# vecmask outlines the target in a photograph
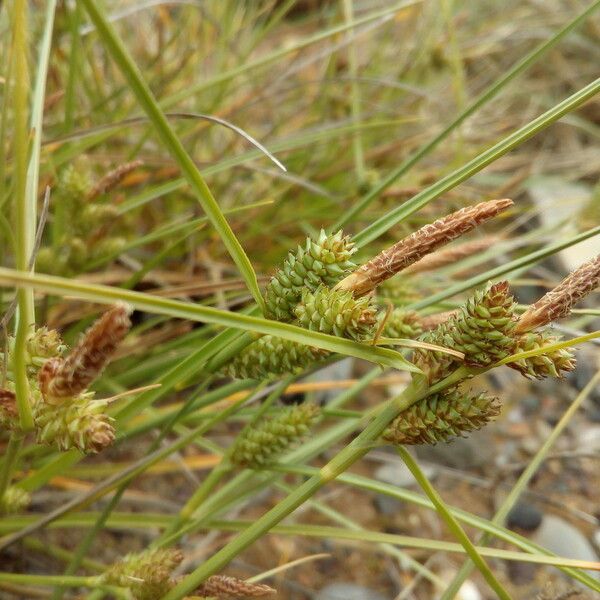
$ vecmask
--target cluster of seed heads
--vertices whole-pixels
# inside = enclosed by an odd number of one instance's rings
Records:
[[[94,400],[94,393],[87,391],[88,387],[101,373],[114,354],[130,327],[129,310],[124,304],[117,304],[109,310],[89,328],[75,348],[65,357],[58,356],[65,348],[57,333],[44,328],[37,329],[29,339],[27,346],[30,362],[28,367],[29,377],[30,401],[37,443],[55,445],[60,451],[75,448],[85,453],[97,453],[113,443],[115,435],[112,418],[106,414],[107,400]],[[14,384],[8,380],[5,388],[0,389],[0,424],[8,430],[18,430],[19,424]],[[41,361],[41,367],[36,366]]]

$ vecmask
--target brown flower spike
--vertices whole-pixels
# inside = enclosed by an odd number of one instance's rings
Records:
[[[498,242],[500,238],[497,236],[487,236],[484,238],[470,241],[448,248],[443,249],[424,257],[404,270],[406,274],[411,274],[432,271],[437,269],[454,263],[473,255],[486,250]]]
[[[569,315],[572,307],[580,300],[600,285],[600,255],[584,264],[568,276],[557,286],[528,308],[521,316],[516,326],[515,333],[525,333],[546,325],[551,322]]]
[[[48,360],[41,369],[38,376],[40,388],[45,400],[52,404],[60,404],[62,399],[76,396],[85,390],[97,378],[108,363],[118,346],[130,329],[129,308],[123,304],[117,304],[108,311],[89,328],[78,344],[65,359],[55,358]]]
[[[89,200],[93,200],[115,188],[128,174],[144,164],[142,160],[134,160],[134,161],[126,163],[115,168],[102,177],[92,188],[88,194],[87,199]]]
[[[263,597],[269,595],[275,594],[276,590],[267,585],[250,583],[243,580],[228,576],[220,575],[212,575],[196,590],[195,594],[206,597],[226,598]]]
[[[336,289],[352,291],[356,298],[368,294],[380,284],[400,271],[415,263],[441,246],[463,235],[513,205],[512,199],[501,199],[481,203],[471,207],[464,208],[423,227],[384,251],[360,267],[347,277],[337,284]]]

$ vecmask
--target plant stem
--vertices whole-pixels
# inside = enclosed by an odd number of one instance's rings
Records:
[[[14,106],[14,168],[15,186],[14,205],[16,241],[15,256],[16,265],[19,270],[25,272],[29,270],[29,262],[34,245],[36,221],[35,216],[35,205],[32,206],[27,197],[27,180],[29,133],[28,120],[29,85],[27,29],[28,25],[28,2],[24,0],[14,0],[12,16],[14,59],[14,84],[13,88]],[[21,430],[28,431],[34,428],[33,419],[29,396],[29,383],[26,370],[27,363],[26,346],[27,340],[35,320],[33,290],[21,289],[17,291],[18,305],[13,364],[15,389]]]
[[[102,581],[101,577],[94,576],[90,577],[80,576],[68,576],[60,575],[56,576],[44,575],[24,574],[6,573],[2,572],[0,575],[0,582],[45,586],[53,586],[58,585],[68,587],[83,587],[94,588],[102,585]]]
[[[2,468],[0,471],[0,499],[3,497],[6,490],[10,484],[11,477],[17,462],[18,456],[23,443],[24,435],[20,432],[14,432],[9,439],[2,463]]]
[[[448,528],[464,548],[466,552],[482,574],[490,587],[496,594],[500,598],[504,600],[510,600],[510,596],[504,589],[500,583],[493,574],[486,562],[480,555],[475,547],[461,526],[448,509],[439,494],[430,483],[409,452],[402,445],[396,449],[402,459],[434,506],[436,511],[445,522]]]

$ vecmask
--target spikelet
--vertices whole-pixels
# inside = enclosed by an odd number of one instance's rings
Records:
[[[41,358],[48,358],[55,357],[62,353],[66,348],[59,334],[56,330],[50,329],[44,326],[36,329],[34,333],[30,335],[27,341],[27,351],[30,357]]]
[[[382,333],[384,337],[396,338],[415,339],[419,337],[423,331],[419,315],[413,311],[400,308],[395,308],[387,317]],[[380,321],[387,316],[383,313],[378,316]]]
[[[411,265],[404,270],[404,274],[410,274],[426,272],[435,270],[451,264],[454,264],[477,253],[482,252],[498,242],[500,238],[496,236],[487,236],[483,238],[466,242],[447,248],[438,251],[423,257],[417,262]]]
[[[528,308],[521,316],[516,328],[516,333],[523,333],[546,325],[555,320],[568,316],[573,306],[580,300],[600,285],[600,255],[581,266],[567,277],[557,286]]]
[[[79,343],[65,359],[54,358],[47,361],[40,371],[38,377],[40,389],[46,401],[53,404],[58,404],[66,398],[76,396],[87,388],[100,374],[129,330],[131,323],[129,319],[129,309],[123,304],[117,304],[108,311],[89,328]]]
[[[464,363],[473,366],[488,366],[510,355],[515,347],[516,341],[513,334],[515,324],[514,315],[515,305],[507,282],[500,282],[477,292],[467,302],[458,313],[431,331],[427,332],[420,337],[421,341],[436,344],[465,353]],[[456,364],[456,359],[446,354],[420,349],[416,349],[413,362],[424,371],[430,382],[436,381],[448,374],[452,366]]]
[[[314,292],[320,285],[332,286],[357,266],[350,259],[355,250],[348,237],[343,235],[341,230],[334,235],[328,235],[322,230],[317,241],[308,238],[304,247],[299,246],[296,252],[290,252],[282,268],[277,271],[267,286],[265,293],[265,299],[267,310],[267,316],[281,321],[290,321],[294,319],[293,309],[300,300],[304,289]]]
[[[449,320],[451,318],[456,316],[460,312],[456,310],[452,310],[439,313],[431,314],[420,317],[420,324],[424,331],[430,331]]]
[[[282,409],[276,416],[266,419],[243,431],[235,441],[231,452],[230,459],[233,464],[253,468],[259,468],[275,459],[307,433],[319,414],[319,409],[315,404],[306,403]]]
[[[434,394],[418,402],[404,411],[395,419],[384,433],[383,437],[387,441],[397,445],[432,444],[442,441],[447,441],[452,437],[460,436],[467,432],[481,428],[494,417],[499,414],[500,408],[498,399],[490,397],[485,394],[468,395],[455,388],[442,393]]]
[[[515,304],[507,281],[488,286],[483,290],[477,291],[462,309],[460,314],[439,326],[441,345],[457,350],[465,354],[465,363],[477,366],[487,366],[504,358],[510,354],[516,344],[513,334],[515,324],[514,317]]]
[[[109,172],[100,179],[90,190],[87,195],[88,200],[94,200],[99,196],[108,192],[113,189],[130,173],[144,164],[142,160],[135,160],[119,166]]]
[[[297,305],[294,311],[300,326],[311,330],[356,340],[363,340],[373,335],[376,322],[376,311],[369,297],[355,299],[351,292],[334,290],[321,285],[314,293],[307,290],[303,293],[301,302]]]
[[[140,553],[127,555],[123,560],[111,566],[103,575],[103,580],[105,584],[129,588],[132,595],[136,600],[157,600],[165,595],[175,585],[175,581],[171,578],[172,571],[181,563],[183,556],[179,550],[173,549],[158,549],[154,550],[147,550]]]
[[[276,590],[267,585],[251,583],[237,578],[221,575],[211,575],[195,592],[196,595],[220,599],[239,598],[255,598],[275,594]]]
[[[336,287],[343,290],[351,290],[355,296],[362,296],[370,292],[387,279],[416,262],[439,247],[463,235],[501,212],[514,204],[508,199],[484,202],[471,207],[467,207],[423,227],[389,248],[385,250],[341,281]]]
[[[62,450],[76,448],[87,454],[97,453],[110,445],[114,441],[115,433],[112,423],[114,419],[103,413],[108,403],[104,400],[91,400],[91,393],[87,393],[58,405],[52,405],[40,400],[36,403],[34,409],[34,418],[37,430],[37,439],[39,443],[53,445]]]
[[[265,335],[245,348],[229,363],[222,369],[222,374],[237,379],[268,379],[288,374],[298,374],[326,356],[327,352],[319,349],[269,335]]]
[[[87,196],[91,187],[91,178],[88,166],[82,160],[76,165],[69,165],[63,170],[59,179],[58,186],[61,193],[71,200],[78,200]]]
[[[550,350],[546,353],[519,360],[507,365],[518,371],[526,377],[541,379],[548,377],[561,377],[565,374],[574,370],[576,365],[576,361],[572,351],[568,348]],[[517,344],[514,353],[526,352],[554,344],[560,341],[560,337],[552,335],[547,329],[539,332],[528,332],[518,337]]]
[[[24,511],[30,503],[31,499],[30,494],[24,490],[16,486],[9,486],[5,491],[3,496],[0,497],[0,515],[9,515],[19,513]]]

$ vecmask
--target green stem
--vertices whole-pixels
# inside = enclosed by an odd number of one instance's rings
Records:
[[[536,472],[547,454],[588,395],[593,391],[600,380],[600,370],[589,382],[569,407],[539,450],[523,472],[490,522],[494,525],[501,525]],[[440,600],[450,600],[454,598],[473,569],[473,562],[466,561],[462,566]],[[480,544],[487,544],[492,535],[486,532],[480,537]]]
[[[470,373],[467,369],[460,367],[453,374],[429,389],[424,377],[415,378],[401,395],[390,400],[379,413],[354,440],[339,452],[332,460],[319,470],[319,474],[310,478],[223,548],[212,556],[179,583],[162,600],[179,600],[192,591],[209,576],[219,571],[241,552],[283,519],[290,514],[328,482],[333,480],[368,452],[373,443],[381,434],[392,420],[401,412],[436,389],[444,389],[463,379]]]
[[[29,129],[28,125],[29,83],[27,30],[28,24],[28,2],[24,0],[15,0],[12,13],[13,20],[14,76],[13,96],[14,100],[14,169],[15,185],[14,206],[16,239],[15,260],[17,268],[22,271],[28,271],[30,259],[34,245],[36,223],[35,206],[30,203],[27,196],[27,184]],[[33,290],[20,289],[17,294],[18,305],[13,364],[15,389],[20,426],[23,431],[30,431],[34,425],[29,396],[29,383],[26,370],[27,364],[26,343],[35,319]]]
[[[15,432],[10,436],[2,464],[2,468],[0,471],[0,500],[1,500],[10,484],[12,475],[17,463],[19,453],[23,443],[24,435],[19,432]]]
[[[463,529],[448,509],[439,494],[430,483],[411,455],[404,447],[400,446],[397,450],[402,459],[415,478],[417,482],[431,501],[440,517],[444,520],[448,528],[464,548],[466,552],[482,574],[490,587],[496,594],[500,598],[504,600],[510,600],[510,596],[504,589],[500,583],[493,574],[486,562],[481,556]]]
[[[112,25],[107,19],[98,3],[91,0],[80,0],[95,26],[102,41],[127,80],[140,105],[155,128],[161,140],[179,165],[184,176],[196,194],[201,205],[238,268],[259,307],[264,308],[264,303],[252,265],[232,230],[194,162],[177,137],[134,61]]]
[[[56,576],[28,574],[20,574],[0,572],[0,582],[21,584],[43,586],[54,586],[58,585],[66,587],[83,587],[94,588],[102,585],[102,578],[95,576],[90,577],[80,576],[68,576],[60,575]]]
[[[353,149],[356,175],[359,185],[365,180],[365,164],[361,133],[360,129],[361,115],[360,86],[357,79],[358,65],[356,41],[351,41],[353,30],[348,30],[347,35],[350,41],[348,51],[349,70],[351,78],[351,112],[353,125],[359,127],[353,134]],[[346,24],[350,24],[354,21],[353,0],[342,0],[344,16]]]

